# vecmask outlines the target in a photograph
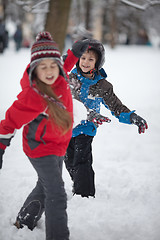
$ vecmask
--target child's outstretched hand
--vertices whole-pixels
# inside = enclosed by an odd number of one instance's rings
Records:
[[[71,50],[76,57],[79,58],[80,58],[85,51],[86,51],[89,45],[89,40],[87,39],[83,40],[79,40],[75,42],[72,46],[72,49]]]
[[[138,130],[139,134],[144,133],[147,128],[148,130],[148,126],[146,121],[142,118],[136,114],[134,113],[133,112],[130,116],[130,120],[132,124],[134,124],[138,126]]]
[[[4,152],[4,150],[2,149],[0,149],[0,170],[2,167],[3,159],[2,159]]]
[[[96,127],[100,127],[98,126],[101,125],[105,122],[106,122],[110,123],[111,121],[109,118],[102,115],[94,111],[90,111],[88,115],[87,116],[87,120],[91,121],[92,122],[93,122]]]

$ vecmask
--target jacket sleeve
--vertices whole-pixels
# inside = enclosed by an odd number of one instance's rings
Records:
[[[31,88],[26,88],[16,97],[18,98],[6,112],[5,117],[5,119],[0,122],[0,148],[3,149],[10,145],[10,140],[11,142],[12,137],[14,137],[16,130],[21,128],[24,125],[35,119],[39,114],[45,110],[45,106],[42,100],[41,96],[40,96]]]
[[[70,72],[76,63],[77,63],[78,59],[73,53],[70,49],[67,51],[66,59],[65,57],[63,68],[64,66],[64,70],[67,72]]]
[[[113,90],[113,87],[111,83],[106,80],[102,80],[102,87],[101,85],[100,89],[103,89],[103,102],[106,107],[111,111],[112,115],[119,119],[119,122],[131,124],[130,119],[130,114],[134,111],[130,111],[130,109],[125,106],[115,94]]]
[[[79,101],[81,101],[80,99],[80,95],[79,97],[80,93],[81,85],[82,85],[80,81],[77,77],[77,75],[71,72],[69,75],[69,84],[73,98]]]

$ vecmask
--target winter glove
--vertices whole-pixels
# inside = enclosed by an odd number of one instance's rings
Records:
[[[2,168],[2,164],[3,162],[2,157],[4,153],[4,150],[2,149],[0,149],[0,170]]]
[[[82,55],[87,49],[89,45],[89,40],[87,39],[85,40],[79,40],[75,42],[72,46],[72,49],[71,50],[76,57],[79,58],[82,56]]]
[[[88,115],[87,116],[87,120],[91,121],[92,122],[93,122],[96,127],[100,127],[98,126],[103,124],[103,122],[107,122],[110,123],[111,121],[109,118],[102,115],[94,111],[90,111]]]
[[[133,112],[130,116],[130,120],[132,124],[134,124],[138,126],[138,130],[139,134],[144,133],[146,128],[147,130],[148,128],[148,126],[146,121],[142,118],[136,114],[134,113]]]
[[[66,59],[68,55],[67,53],[65,54],[63,54],[62,57],[63,62],[65,62]]]

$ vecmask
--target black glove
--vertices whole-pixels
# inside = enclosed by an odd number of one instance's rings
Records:
[[[68,55],[67,53],[63,55],[62,54],[62,59],[64,63]]]
[[[144,133],[147,128],[148,130],[148,126],[146,121],[142,118],[136,114],[134,113],[133,112],[130,116],[130,120],[132,124],[134,124],[138,126],[138,130],[139,134]]]
[[[76,57],[79,58],[82,56],[82,55],[87,49],[89,45],[89,40],[87,39],[85,40],[79,40],[75,42],[72,46],[72,49],[71,50]]]
[[[93,122],[96,127],[100,127],[98,126],[103,124],[103,122],[107,122],[110,123],[111,121],[109,118],[102,115],[94,111],[90,111],[88,115],[87,116],[87,120],[91,121],[92,122]]]
[[[2,168],[2,164],[3,162],[2,157],[4,153],[4,150],[2,149],[0,149],[0,170]]]

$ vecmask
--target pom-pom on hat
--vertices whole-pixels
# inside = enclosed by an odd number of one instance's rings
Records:
[[[41,32],[37,35],[36,40],[33,44],[31,50],[31,54],[30,71],[29,76],[31,83],[32,81],[32,75],[33,71],[39,63],[40,61],[45,59],[46,58],[50,58],[54,59],[57,63],[60,69],[60,74],[64,76],[65,78],[65,74],[63,70],[63,65],[61,59],[61,55],[56,43],[57,42],[54,42],[50,33],[45,31],[46,32]]]

